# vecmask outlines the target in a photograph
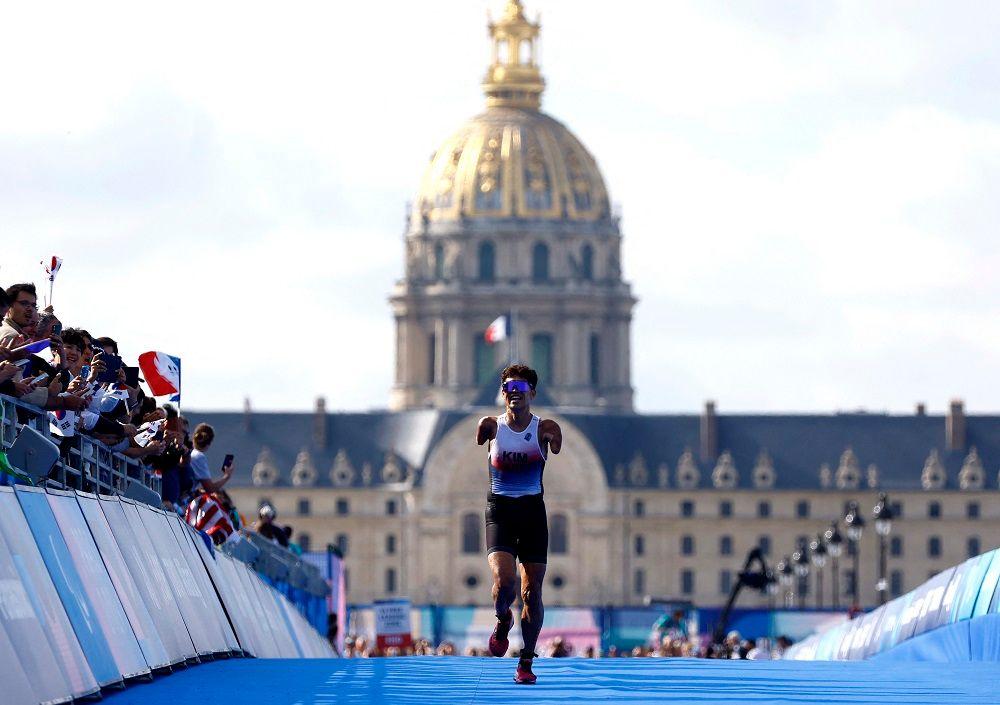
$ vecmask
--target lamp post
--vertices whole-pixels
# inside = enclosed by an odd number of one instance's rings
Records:
[[[839,602],[839,586],[840,582],[839,563],[839,558],[842,554],[843,548],[843,538],[838,529],[837,521],[834,521],[824,534],[828,552],[831,560],[832,580],[832,605],[835,609],[840,607]]]
[[[816,587],[816,604],[817,608],[823,608],[823,570],[826,564],[828,550],[825,544],[823,534],[817,534],[816,539],[811,542],[809,546],[811,553],[811,560],[813,565],[816,570],[816,578],[814,582]]]
[[[853,553],[852,580],[852,611],[860,610],[859,581],[859,556],[860,552],[859,543],[863,533],[865,521],[859,510],[857,501],[851,500],[848,506],[848,511],[844,519],[849,542]]]
[[[792,561],[794,564],[794,571],[799,580],[799,588],[798,592],[800,596],[799,608],[804,610],[805,602],[807,580],[809,573],[809,550],[805,540],[801,540],[792,555]]]
[[[887,568],[887,540],[892,528],[893,512],[889,504],[886,493],[881,492],[873,511],[875,530],[879,537],[879,574],[876,587],[879,597],[879,605],[885,604],[887,600],[888,583],[886,578]]]
[[[783,606],[787,608],[791,606],[791,588],[794,578],[794,572],[792,567],[790,558],[786,555],[776,564],[775,568],[778,574],[778,580],[780,584],[784,589]]]

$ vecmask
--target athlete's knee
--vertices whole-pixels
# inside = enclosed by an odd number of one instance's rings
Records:
[[[523,586],[521,592],[521,598],[525,605],[529,607],[541,606],[541,586],[529,584],[530,585]]]
[[[493,592],[495,597],[502,597],[511,601],[516,597],[516,581],[512,578],[506,578],[505,576],[497,575],[494,578]]]

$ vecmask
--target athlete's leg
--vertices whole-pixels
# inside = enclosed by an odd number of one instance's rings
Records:
[[[521,568],[521,595],[523,603],[521,628],[525,654],[533,653],[543,623],[544,613],[542,598],[542,588],[546,567],[546,563],[522,563]]]
[[[515,559],[512,554],[505,551],[496,550],[488,554],[488,562],[491,569],[493,580],[492,594],[497,618],[502,621],[507,620],[510,608],[517,596],[517,577]]]

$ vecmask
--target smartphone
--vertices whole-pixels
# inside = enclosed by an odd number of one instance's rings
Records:
[[[99,375],[97,381],[99,384],[112,383],[118,381],[119,371],[123,366],[123,362],[121,356],[113,355],[104,354],[101,359],[107,368]]]
[[[225,472],[232,464],[234,460],[234,454],[227,454],[224,459],[222,467],[222,471]]]
[[[31,362],[30,358],[26,358],[15,362],[13,364],[19,367],[26,368]]]
[[[91,366],[84,364],[81,369],[80,376],[83,380],[87,380],[89,378],[91,371]]]
[[[40,384],[48,379],[49,375],[48,373],[41,373],[36,377],[28,382],[34,386]]]
[[[125,384],[130,387],[138,387],[139,381],[140,368],[136,367],[124,366],[125,374]]]

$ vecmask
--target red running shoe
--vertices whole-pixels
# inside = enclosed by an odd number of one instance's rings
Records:
[[[532,659],[537,654],[530,653],[526,653],[522,651],[514,677],[515,683],[522,684],[535,684],[537,679],[532,670]]]
[[[508,620],[502,621],[498,618],[497,624],[489,639],[488,646],[490,653],[496,657],[502,657],[506,655],[509,646],[508,635],[513,623],[513,615],[512,610],[508,609]]]

